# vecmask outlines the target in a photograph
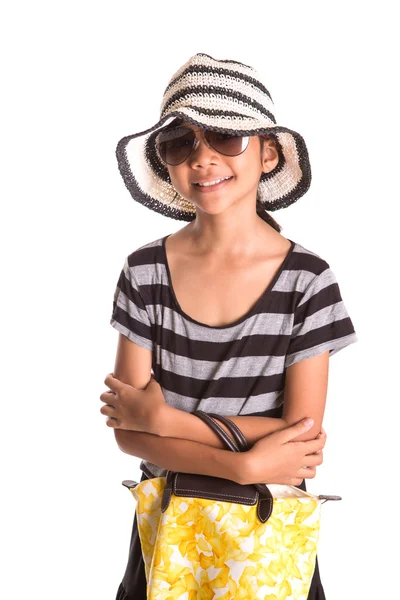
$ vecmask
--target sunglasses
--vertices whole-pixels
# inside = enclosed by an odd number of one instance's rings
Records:
[[[248,146],[250,140],[250,136],[243,136],[202,129],[194,130],[188,127],[183,126],[179,126],[174,128],[161,130],[156,137],[155,143],[161,158],[167,164],[173,166],[179,165],[188,159],[194,149],[198,147],[200,141],[196,139],[195,131],[204,131],[204,138],[208,146],[224,156],[237,156],[244,152]]]

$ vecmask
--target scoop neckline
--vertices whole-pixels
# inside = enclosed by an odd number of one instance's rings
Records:
[[[223,329],[228,329],[236,326],[243,322],[253,315],[269,294],[281,275],[286,266],[296,244],[295,242],[288,238],[285,238],[292,243],[276,274],[257,302],[246,314],[234,322],[226,325],[216,326],[209,325],[196,320],[186,313],[181,307],[175,293],[172,283],[172,279],[166,252],[166,239],[172,235],[172,233],[162,237],[162,249],[164,264],[166,269],[168,284],[177,312],[183,316],[184,318],[197,325],[205,328],[218,330]]]

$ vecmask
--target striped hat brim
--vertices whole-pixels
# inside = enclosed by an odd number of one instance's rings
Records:
[[[160,120],[148,129],[122,138],[117,144],[116,153],[119,169],[124,182],[134,200],[154,211],[177,220],[192,221],[196,215],[195,206],[179,194],[171,184],[168,169],[159,157],[155,144],[155,136],[178,117],[198,127],[222,132],[254,136],[267,134],[275,139],[280,161],[273,170],[261,175],[258,190],[258,198],[267,210],[273,211],[291,205],[307,191],[311,182],[311,170],[308,152],[304,139],[298,132],[277,124],[274,117],[272,100],[268,91],[255,75],[255,69],[234,61],[218,61],[202,53],[193,57],[173,76],[164,93]]]

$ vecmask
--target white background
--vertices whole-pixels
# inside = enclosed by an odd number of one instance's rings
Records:
[[[323,464],[308,485],[310,492],[342,495],[342,502],[324,504],[318,558],[327,600],[393,598],[397,595],[398,521],[398,427],[396,413],[399,397],[396,373],[398,366],[398,224],[394,214],[398,204],[399,120],[397,22],[394,17],[394,2],[247,2],[241,6],[228,2],[70,2],[10,2],[1,20],[2,90],[1,100],[2,294],[2,527],[1,596],[10,600],[34,597],[43,600],[113,600],[126,567],[135,500],[120,481],[140,477],[139,460],[120,452],[100,410],[105,375],[113,370],[118,334],[109,324],[115,287],[125,257],[139,246],[181,228],[185,223],[163,217],[133,202],[116,167],[115,148],[119,138],[149,128],[158,121],[162,94],[172,74],[196,52],[253,65],[265,78],[275,104],[277,122],[300,132],[307,142],[314,180],[306,195],[290,207],[272,214],[283,227],[282,234],[304,245],[330,262],[360,341],[332,356],[325,425],[328,435]]]

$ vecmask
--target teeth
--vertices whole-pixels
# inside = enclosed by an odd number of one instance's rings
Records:
[[[225,177],[213,181],[204,183],[199,183],[195,185],[204,186],[211,186],[216,184],[224,180],[229,179],[231,178],[229,177]]]

